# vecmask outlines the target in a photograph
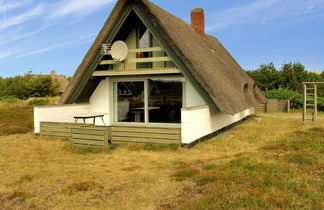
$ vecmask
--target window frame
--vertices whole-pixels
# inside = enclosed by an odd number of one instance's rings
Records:
[[[111,112],[110,124],[113,126],[127,126],[150,127],[162,127],[179,128],[181,127],[181,123],[165,123],[149,122],[149,79],[157,79],[174,78],[181,79],[182,81],[182,108],[185,107],[185,78],[182,76],[166,76],[160,77],[162,76],[155,77],[149,76],[151,77],[137,77],[111,78],[110,81],[110,96],[111,94],[110,101],[111,101],[110,106],[110,114]],[[144,122],[118,122],[118,102],[117,104],[118,99],[117,88],[117,83],[120,82],[144,82]]]

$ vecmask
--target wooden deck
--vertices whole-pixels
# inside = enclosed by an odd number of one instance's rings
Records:
[[[100,146],[108,146],[109,142],[114,143],[148,143],[171,144],[181,144],[181,128],[167,128],[145,127],[132,127],[110,126],[97,126],[89,124],[68,123],[48,122],[41,122],[41,126],[40,133],[42,136],[46,136],[71,138],[73,143],[77,145]]]

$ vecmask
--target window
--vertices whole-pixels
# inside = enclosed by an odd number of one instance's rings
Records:
[[[125,122],[148,123],[181,123],[182,94],[183,78],[151,78],[140,81],[119,81],[114,83],[114,122]]]
[[[134,82],[118,82],[117,85],[117,104],[118,122],[144,122],[144,82],[142,81],[138,81]]]
[[[173,78],[169,79],[149,79],[149,122],[162,123],[180,123],[181,119],[182,97],[182,83],[181,79],[177,78]]]
[[[152,36],[148,29],[144,26],[139,26],[137,29],[137,48],[148,48],[152,47]],[[145,58],[152,57],[152,53],[150,52],[140,52],[138,53],[137,54],[137,58]],[[147,62],[145,63],[137,63],[137,68],[152,68],[152,62]]]

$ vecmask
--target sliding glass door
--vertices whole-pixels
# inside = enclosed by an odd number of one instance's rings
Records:
[[[181,123],[181,117],[182,99],[183,91],[183,78],[148,78],[141,81],[135,80],[134,81],[128,80],[114,82],[114,110],[115,122],[119,122],[150,123]]]

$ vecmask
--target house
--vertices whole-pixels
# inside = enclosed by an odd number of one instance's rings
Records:
[[[191,25],[165,11],[147,0],[119,0],[116,4],[109,17],[75,73],[66,90],[63,94],[58,105],[52,106],[35,107],[35,133],[40,133],[44,135],[67,136],[72,135],[74,143],[104,145],[108,142],[145,142],[190,144],[198,139],[202,138],[243,119],[254,113],[254,106],[260,103],[264,103],[266,99],[253,80],[244,72],[240,66],[216,38],[205,34],[204,27],[204,13],[202,9],[192,9],[191,14]],[[102,53],[112,45],[119,46],[117,56]],[[85,116],[84,120],[85,124],[75,123],[76,116]],[[126,59],[115,59],[121,54],[125,54]],[[102,120],[95,118],[101,116]]]
[[[67,87],[69,82],[67,78],[65,77],[67,76],[61,75],[57,75],[55,70],[51,70],[50,73],[50,75],[38,74],[33,74],[29,73],[27,74],[33,78],[41,77],[45,77],[50,76],[50,77],[52,81],[53,82],[57,82],[59,85],[59,93],[62,94],[63,94],[63,93]]]

